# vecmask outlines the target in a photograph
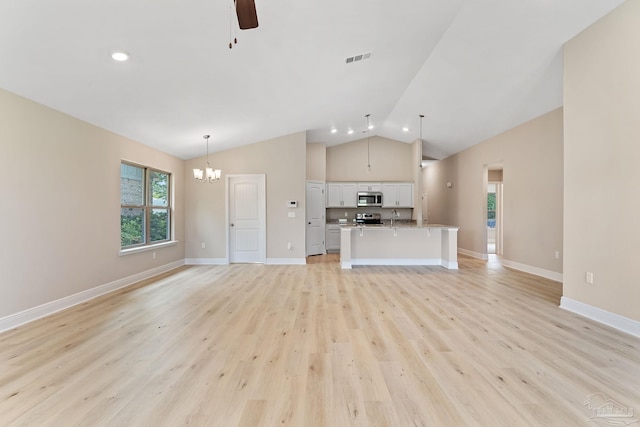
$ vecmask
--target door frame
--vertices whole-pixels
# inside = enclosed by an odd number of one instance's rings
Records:
[[[227,174],[225,181],[225,189],[226,193],[225,202],[225,217],[226,263],[230,265],[230,234],[231,230],[230,223],[230,213],[231,197],[230,184],[232,179],[237,178],[258,178],[258,184],[261,188],[260,194],[263,195],[258,202],[259,204],[258,208],[261,212],[260,231],[260,239],[262,243],[261,252],[261,259],[259,263],[266,264],[266,249],[267,245],[266,238],[266,174]]]
[[[495,255],[499,256],[503,256],[503,198],[504,176],[504,168],[502,160],[496,162],[483,165],[483,231],[483,252],[482,250],[483,259],[488,259],[488,240],[487,221],[488,217],[487,206],[488,184],[491,183],[499,184],[496,188],[496,232]],[[503,176],[502,181],[489,181],[488,175],[491,168],[499,168],[502,172]]]

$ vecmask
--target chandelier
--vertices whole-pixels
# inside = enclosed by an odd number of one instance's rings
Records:
[[[204,135],[203,137],[206,142],[206,164],[204,169],[195,168],[193,169],[194,177],[197,180],[210,183],[216,181],[220,180],[221,174],[221,169],[214,169],[210,167],[209,159],[208,154],[208,142],[211,135]]]

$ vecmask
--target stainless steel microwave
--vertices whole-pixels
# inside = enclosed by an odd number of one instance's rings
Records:
[[[382,207],[382,192],[357,192],[357,207]]]

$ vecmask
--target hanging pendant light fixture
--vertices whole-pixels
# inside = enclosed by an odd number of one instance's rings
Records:
[[[436,162],[437,160],[433,158],[429,157],[425,157],[424,153],[423,152],[420,164],[420,168],[424,168]],[[420,121],[420,142],[422,146],[424,144],[423,137],[423,120],[425,116],[421,114],[419,115]]]
[[[367,131],[366,129],[367,135],[367,166],[369,171],[371,170],[370,155],[370,131],[371,127],[369,121],[370,114],[365,115],[367,122]]]
[[[221,174],[221,169],[214,169],[210,167],[209,159],[208,154],[208,142],[211,135],[204,135],[203,137],[206,142],[206,164],[204,169],[195,168],[193,169],[194,177],[197,180],[210,183],[216,181],[220,180]]]

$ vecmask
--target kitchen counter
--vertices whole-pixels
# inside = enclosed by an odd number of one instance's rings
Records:
[[[340,223],[336,220],[327,220],[326,224],[337,225],[346,228],[358,228],[362,227],[369,228],[440,228],[453,228],[457,229],[460,227],[455,226],[439,224],[423,223],[422,225],[418,225],[416,221],[408,220],[401,220],[395,221],[391,224],[390,220],[383,220],[381,224],[361,224],[353,222]]]
[[[457,232],[460,227],[437,224],[425,224],[419,225],[412,221],[394,221],[393,227],[388,220],[381,224],[368,224],[342,223],[340,229],[340,261],[342,269],[348,269],[355,265],[440,265],[449,269],[457,269]]]

